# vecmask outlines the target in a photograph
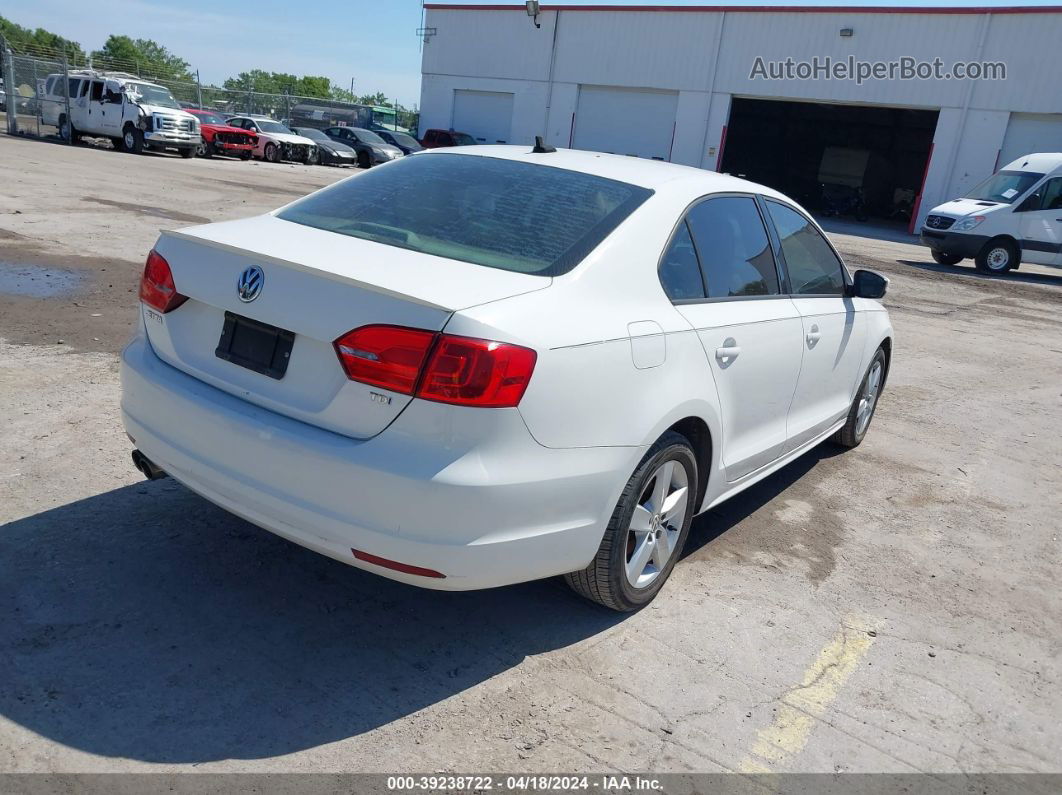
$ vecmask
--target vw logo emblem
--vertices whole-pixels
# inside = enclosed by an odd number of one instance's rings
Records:
[[[241,274],[238,280],[237,287],[238,298],[243,302],[250,302],[256,299],[261,292],[264,284],[264,274],[261,268],[257,266],[248,266]]]

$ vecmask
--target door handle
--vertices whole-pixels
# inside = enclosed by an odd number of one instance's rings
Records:
[[[735,339],[731,337],[724,340],[723,345],[717,348],[715,352],[716,357],[722,367],[728,367],[740,355],[741,349],[736,343]]]
[[[813,324],[806,336],[806,341],[809,348],[814,347],[820,339],[821,335],[819,331],[819,327]]]

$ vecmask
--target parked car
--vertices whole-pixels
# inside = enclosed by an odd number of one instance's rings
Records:
[[[296,134],[309,139],[315,143],[318,153],[318,162],[323,165],[348,166],[354,166],[358,164],[358,153],[351,147],[330,138],[322,131],[316,128],[292,127],[292,131]]]
[[[470,135],[466,133],[450,130],[434,129],[427,130],[420,142],[423,148],[434,148],[477,145],[475,139]]]
[[[258,140],[254,154],[268,162],[292,161],[308,164],[316,163],[318,154],[316,145],[312,140],[294,133],[286,126],[280,122],[265,116],[246,115],[233,117],[227,120],[227,124],[255,134]]]
[[[191,108],[186,111],[196,117],[200,124],[201,143],[197,150],[197,156],[208,158],[216,154],[236,156],[246,160],[251,159],[257,146],[257,136],[249,131],[227,124],[224,116],[214,111]]]
[[[417,140],[407,133],[395,131],[378,129],[373,131],[386,142],[401,149],[404,155],[409,155],[424,149]]]
[[[968,192],[966,196],[934,207],[927,216],[921,232],[921,241],[930,247],[934,261],[944,265],[953,265],[971,256],[979,270],[991,273],[1004,273],[1019,266],[1023,262],[1062,267],[1062,153],[1035,153],[1018,158]]]
[[[347,145],[355,149],[358,155],[358,163],[361,168],[369,168],[373,165],[389,162],[404,155],[403,151],[398,147],[387,143],[375,132],[361,128],[336,126],[324,129],[323,133],[333,140]]]
[[[209,500],[279,535],[351,565],[409,583],[448,591],[485,588],[563,574],[578,593],[617,610],[639,609],[657,594],[680,557],[694,516],[733,496],[829,438],[850,449],[863,441],[885,384],[892,354],[892,326],[881,302],[888,280],[869,270],[850,272],[811,216],[775,190],[725,175],[654,161],[545,147],[492,146],[422,153],[360,177],[347,179],[267,215],[163,233],[148,257],[140,287],[141,313],[135,337],[122,354],[122,412],[138,468],[152,478],[168,473]]]
[[[47,76],[38,112],[41,123],[59,127],[61,138],[77,143],[82,135],[110,138],[116,149],[136,153],[146,150],[176,150],[185,158],[193,157],[201,141],[198,119],[183,109],[167,88],[123,72],[104,72],[83,68],[64,74],[56,73]],[[67,80],[70,112],[67,116],[62,80]]]

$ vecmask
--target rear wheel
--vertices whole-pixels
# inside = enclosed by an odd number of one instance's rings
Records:
[[[886,357],[883,348],[878,348],[866,373],[850,409],[846,423],[831,439],[846,448],[854,448],[861,443],[867,432],[872,419],[884,384],[886,369]]]
[[[947,266],[951,266],[956,264],[964,258],[954,254],[950,254],[934,250],[931,253],[932,257],[936,263]]]
[[[565,575],[566,582],[580,595],[617,611],[633,611],[649,603],[660,590],[671,573],[687,538],[695,507],[697,476],[696,458],[686,438],[674,432],[668,432],[648,451],[627,484],[613,513],[597,553],[586,569]]]
[[[975,259],[977,269],[983,272],[994,273],[1004,273],[1018,266],[1020,258],[1020,251],[1014,242],[1006,238],[997,238],[986,243]]]
[[[59,130],[60,136],[63,140],[76,145],[81,142],[81,135],[65,114],[60,116],[59,123]]]
[[[367,152],[363,151],[358,153],[358,163],[360,168],[367,169],[371,167],[371,161],[369,156]]]

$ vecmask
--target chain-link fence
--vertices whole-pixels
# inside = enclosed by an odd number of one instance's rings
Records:
[[[364,105],[317,97],[259,92],[250,87],[245,90],[204,85],[198,81],[176,80],[154,75],[150,67],[136,62],[80,61],[61,53],[52,53],[32,47],[14,53],[0,38],[0,101],[9,133],[69,140],[69,121],[85,111],[92,97],[86,95],[90,88],[87,81],[77,81],[77,77],[91,70],[104,77],[122,75],[125,80],[135,79],[168,89],[176,105],[188,109],[197,108],[215,111],[221,116],[264,115],[295,127],[357,126],[370,129],[411,130],[416,134],[417,114],[388,107]]]

